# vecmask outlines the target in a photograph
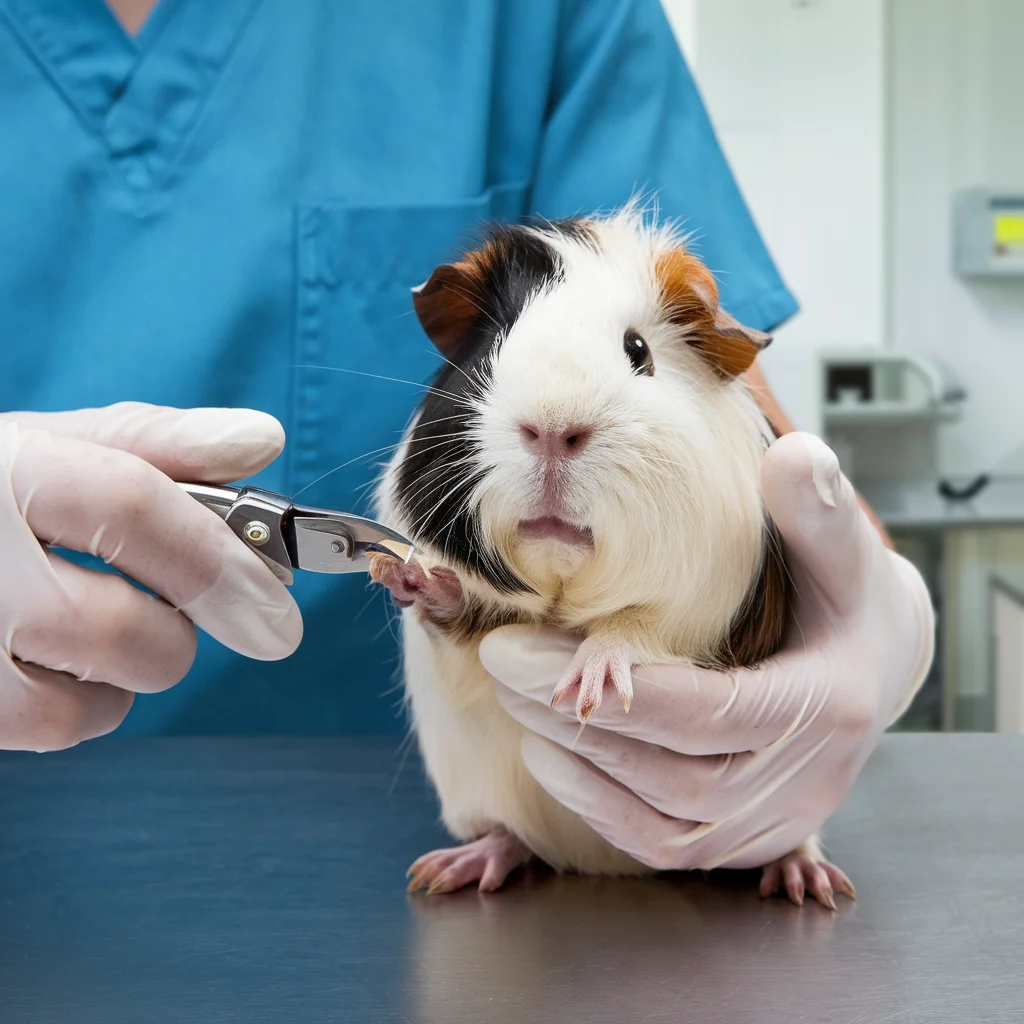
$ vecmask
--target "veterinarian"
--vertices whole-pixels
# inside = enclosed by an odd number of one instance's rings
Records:
[[[0,747],[51,750],[121,727],[126,733],[368,732],[399,728],[391,682],[397,658],[381,598],[369,598],[365,578],[303,575],[291,593],[211,515],[170,482],[248,479],[311,503],[356,509],[374,464],[395,440],[437,358],[410,313],[409,291],[485,218],[554,217],[618,205],[638,187],[658,194],[662,217],[683,218],[720,281],[723,305],[750,326],[770,330],[796,311],[731,176],[657,0],[488,0],[350,5],[328,0],[108,0],[0,0],[0,114],[5,130],[0,217],[1,408],[0,436]],[[931,614],[920,578],[882,545],[827,448],[797,433],[776,445],[765,461],[765,497],[785,540],[799,598],[791,645],[763,669],[660,687],[669,667],[636,680],[636,713],[592,726],[572,754],[563,718],[543,701],[572,654],[565,638],[499,632],[483,650],[508,709],[532,729],[527,761],[543,785],[631,854],[668,867],[741,862],[802,815],[821,820],[838,805],[879,735],[909,701],[930,658]],[[728,817],[727,828],[692,825]]]

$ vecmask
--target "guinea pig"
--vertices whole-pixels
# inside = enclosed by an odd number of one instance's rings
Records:
[[[439,795],[444,825],[466,845],[429,854],[412,864],[410,889],[444,893],[476,881],[482,890],[498,889],[512,870],[536,855],[557,870],[603,875],[640,875],[654,870],[613,847],[536,783],[520,758],[521,726],[502,709],[477,653],[483,635],[502,624],[531,623],[557,626],[582,638],[570,670],[552,694],[553,702],[574,699],[578,719],[585,724],[609,689],[629,712],[633,668],[676,662],[724,668],[757,664],[778,650],[788,618],[788,579],[780,546],[760,493],[760,463],[773,434],[743,376],[769,337],[743,326],[719,306],[716,280],[671,227],[655,225],[633,205],[606,217],[493,227],[480,247],[437,269],[412,295],[420,323],[445,360],[384,472],[376,496],[376,515],[412,539],[419,555],[406,565],[382,554],[370,573],[401,605],[405,687],[423,760]],[[787,859],[766,868],[761,892],[775,892],[782,883],[796,902],[806,889],[834,907],[819,841],[813,835]]]

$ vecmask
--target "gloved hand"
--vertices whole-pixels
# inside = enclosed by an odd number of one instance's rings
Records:
[[[795,594],[793,621],[782,652],[758,668],[727,672],[705,671],[678,665],[634,670],[634,701],[627,715],[615,701],[605,701],[579,736],[573,707],[548,708],[552,690],[572,660],[577,642],[554,631],[507,626],[486,637],[481,647],[482,662],[498,681],[498,700],[528,731],[521,748],[528,770],[553,797],[578,814],[611,843],[655,869],[762,866],[785,855],[815,832],[842,801],[882,732],[906,709],[931,664],[934,642],[933,610],[924,582],[911,564],[882,545],[831,451],[815,437],[793,433],[780,438],[765,455],[762,474],[764,500],[782,536]]]
[[[156,692],[177,683],[189,670],[196,651],[196,624],[237,652],[259,659],[282,659],[294,651],[302,637],[301,615],[287,589],[220,519],[178,488],[172,480],[226,482],[254,473],[279,455],[285,439],[280,424],[268,415],[248,410],[204,409],[180,410],[127,403],[100,409],[53,414],[9,413],[0,420],[0,748],[42,750],[63,748],[114,729],[128,712],[135,692]],[[160,596],[148,595],[117,575],[87,570],[46,549],[39,541],[97,555]]]

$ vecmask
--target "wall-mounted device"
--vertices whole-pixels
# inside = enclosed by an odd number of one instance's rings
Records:
[[[858,486],[871,488],[881,481],[889,488],[904,488],[914,480],[933,487],[938,473],[938,427],[959,417],[966,394],[962,385],[950,370],[939,363],[904,352],[874,347],[825,349],[819,351],[820,392],[823,436],[838,456],[844,471]]]
[[[866,347],[861,349],[827,349],[820,352],[822,372],[823,419],[827,426],[866,426],[924,421],[949,421],[958,417],[965,394],[964,388],[951,370],[940,363],[903,352]]]
[[[981,188],[958,192],[954,199],[954,269],[961,277],[1024,277],[1024,190],[1002,192]]]

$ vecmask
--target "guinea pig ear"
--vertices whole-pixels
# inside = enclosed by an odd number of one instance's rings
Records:
[[[673,249],[658,258],[656,269],[661,288],[662,302],[670,322],[687,328],[686,343],[698,350],[719,375],[728,380],[748,370],[758,355],[772,340],[770,335],[743,325],[718,305],[718,290],[713,276],[697,258],[682,249]]]
[[[476,264],[468,259],[457,263],[438,266],[425,283],[412,289],[415,311],[425,332],[444,357],[454,358],[463,343],[473,323],[480,314],[479,304],[473,297],[479,293],[479,273]]]
[[[714,320],[716,344],[720,347],[736,347],[734,358],[737,363],[745,363],[737,370],[731,371],[730,375],[734,376],[745,371],[754,361],[758,353],[768,346],[772,340],[772,335],[743,325],[719,306]],[[724,363],[730,361],[726,358],[721,365],[722,370],[730,370]]]

